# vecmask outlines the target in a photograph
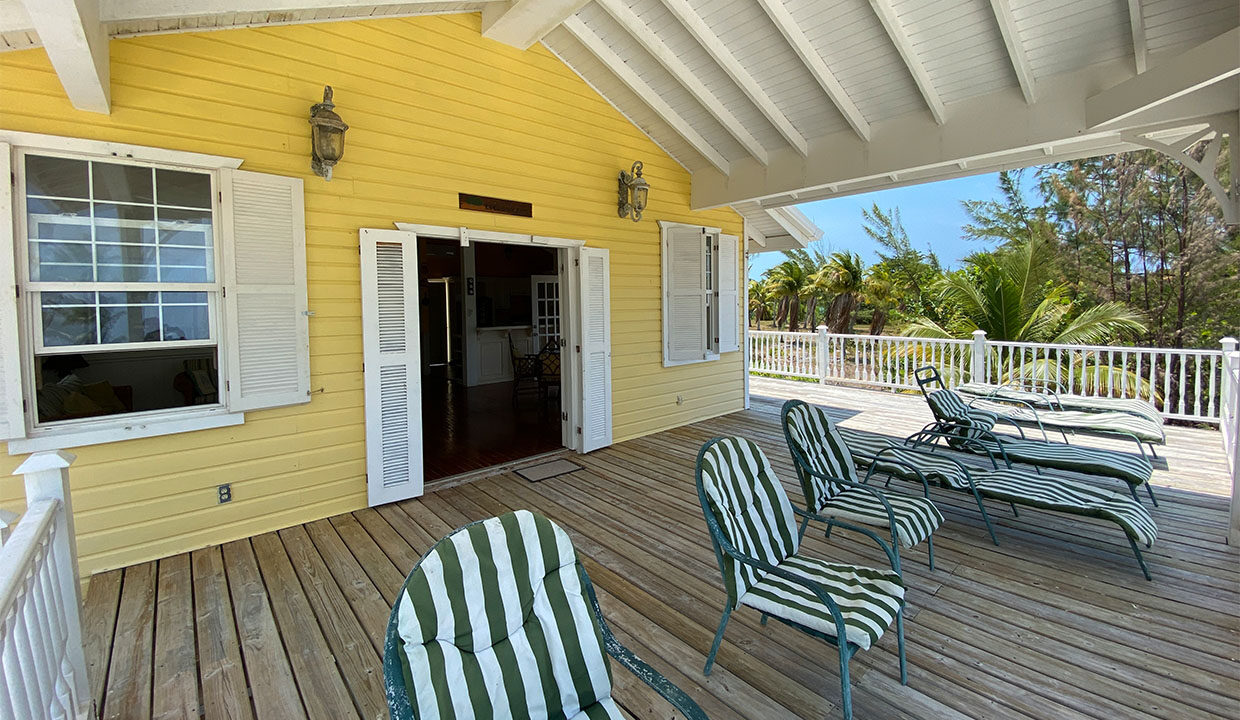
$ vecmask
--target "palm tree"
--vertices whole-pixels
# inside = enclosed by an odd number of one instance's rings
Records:
[[[873,310],[869,330],[870,335],[875,336],[882,335],[891,310],[897,307],[899,299],[896,285],[884,265],[871,266],[870,271],[867,275],[862,293],[862,298]]]
[[[858,253],[841,251],[832,254],[829,260],[815,275],[815,282],[821,284],[835,296],[826,313],[825,322],[830,332],[837,333],[851,332],[853,325],[859,296],[865,284],[865,264]]]
[[[761,323],[763,319],[767,319],[774,304],[772,292],[766,283],[751,279],[748,284],[749,309],[757,326],[757,330],[761,331]]]
[[[1054,260],[1054,245],[1043,236],[1029,241],[1012,245],[998,252],[978,254],[966,259],[967,268],[942,276],[933,287],[941,302],[953,308],[948,321],[942,324],[924,317],[914,320],[903,333],[911,337],[968,339],[976,329],[985,331],[988,340],[1062,344],[1106,344],[1120,337],[1136,335],[1147,330],[1143,318],[1137,311],[1120,302],[1104,302],[1077,312],[1066,284],[1050,285],[1050,269]],[[1012,373],[1021,377],[1062,382],[1068,378],[1067,368],[1048,356],[1021,363]],[[1130,373],[1129,386],[1139,387],[1141,379]],[[1087,355],[1082,353],[1075,364],[1087,363]]]
[[[801,308],[801,301],[807,297],[808,293],[810,274],[802,264],[790,258],[770,269],[767,273],[767,285],[772,295],[780,301],[780,312],[776,320],[778,326],[786,316],[790,333],[797,331]]]

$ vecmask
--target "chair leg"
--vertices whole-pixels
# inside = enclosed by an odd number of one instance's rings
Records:
[[[1157,452],[1153,443],[1147,443],[1151,454],[1153,458],[1158,458]]]
[[[840,642],[838,647],[840,656],[841,700],[842,714],[843,720],[852,720],[852,708],[849,667],[850,655],[847,640]]]
[[[1011,509],[1015,517],[1019,517],[1019,513],[1014,503],[1009,503]]]
[[[933,537],[931,536],[927,538],[927,542],[929,561],[929,567],[930,571],[935,571],[935,561]]]
[[[1152,487],[1148,481],[1145,484],[1148,496],[1156,508],[1158,506],[1158,502],[1153,493]]]
[[[984,505],[982,497],[974,489],[974,495],[981,515],[985,523],[990,536],[994,545],[998,546],[999,542],[996,535],[992,524]]]
[[[704,669],[704,675],[709,675],[713,666],[716,654],[721,643],[724,632],[732,611],[732,607],[730,601],[726,603],[725,608]]]
[[[897,614],[897,633],[898,651],[901,681],[902,685],[908,685],[906,656],[905,649],[904,626],[902,607]]]
[[[1129,484],[1130,493],[1134,501],[1140,503],[1140,499],[1135,488],[1136,486]]]
[[[835,523],[828,522],[825,533],[824,538],[829,540]]]
[[[809,517],[804,517],[799,528],[798,543],[803,540],[804,535],[807,529],[809,521]]]
[[[769,615],[765,613],[761,613],[760,625],[766,626],[769,618]]]
[[[1149,581],[1153,581],[1138,545],[1131,536],[1127,536],[1129,540],[1130,544],[1140,566],[1146,580]]]

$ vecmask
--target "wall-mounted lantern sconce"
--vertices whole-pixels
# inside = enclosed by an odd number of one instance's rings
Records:
[[[333,110],[334,106],[332,101],[333,91],[330,86],[325,86],[323,101],[312,106],[309,121],[312,127],[312,169],[315,174],[330,181],[333,167],[343,156],[345,131],[349,128]]]
[[[635,222],[640,220],[643,212],[647,206],[649,186],[642,176],[643,163],[637,160],[633,164],[630,172],[620,171],[618,179],[618,214],[620,218],[629,217]]]

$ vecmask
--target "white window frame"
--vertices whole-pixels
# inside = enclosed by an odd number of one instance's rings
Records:
[[[661,318],[663,345],[662,351],[663,367],[670,367],[714,361],[720,358],[718,338],[719,334],[719,286],[718,246],[723,233],[722,228],[659,220],[661,256]],[[706,310],[705,344],[702,357],[682,360],[672,360],[668,358],[669,327],[668,322],[670,309],[668,281],[670,260],[667,243],[670,228],[688,228],[701,230],[711,241],[711,251],[709,255],[710,267],[708,271],[703,262],[704,282],[708,274],[710,281],[704,301]],[[707,250],[704,243],[701,249],[705,260]]]
[[[244,412],[230,412],[225,403],[226,362],[226,321],[222,299],[222,234],[219,170],[240,168],[242,159],[76,138],[0,130],[0,141],[12,145],[15,176],[24,178],[24,157],[28,154],[57,156],[83,160],[95,160],[210,173],[212,180],[212,225],[216,282],[205,284],[186,283],[177,290],[217,292],[209,314],[219,370],[219,402],[211,405],[155,410],[39,424],[37,418],[33,365],[36,342],[37,311],[25,287],[29,274],[25,185],[15,183],[13,212],[15,257],[0,259],[21,264],[15,270],[19,283],[18,326],[22,376],[21,387],[25,404],[25,437],[7,442],[9,455],[106,443],[243,424]],[[174,341],[158,344],[167,350],[213,344],[209,341]],[[156,349],[156,343],[108,345],[107,351],[120,351],[137,347]],[[128,286],[118,284],[118,292]]]

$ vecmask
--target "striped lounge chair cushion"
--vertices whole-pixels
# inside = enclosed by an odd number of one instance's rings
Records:
[[[1032,410],[1028,408],[985,399],[977,399],[972,403],[971,411],[980,410],[990,412],[1023,425],[1035,426],[1040,422],[1042,427],[1087,432],[1116,433],[1131,434],[1143,442],[1165,444],[1165,436],[1162,422],[1153,423],[1147,418],[1122,412],[1090,412],[1075,410]]]
[[[800,401],[791,401],[786,406],[785,421],[788,438],[796,456],[827,478],[804,472],[800,473],[808,509],[814,513],[871,526],[890,527],[891,519],[882,503],[873,493],[831,481],[829,478],[840,478],[855,483],[861,482],[848,445],[837,427],[824,410]],[[942,514],[930,499],[886,494],[895,521],[898,541],[903,547],[912,547],[928,538],[943,522]]]
[[[1002,437],[1001,445],[992,440],[979,440],[979,444],[991,452],[997,460],[1001,458],[1001,448],[1012,462],[1071,471],[1120,479],[1135,487],[1148,482],[1152,477],[1153,468],[1149,461],[1137,455],[1093,448],[1009,437]]]
[[[1043,509],[1102,518],[1116,523],[1137,542],[1150,546],[1157,537],[1157,526],[1145,507],[1126,495],[1066,479],[1040,475],[1029,471],[1001,469],[974,473],[976,487],[983,496],[999,500]]]
[[[415,568],[398,598],[397,630],[403,643],[406,683],[415,718],[519,717],[542,718],[622,718],[611,696],[612,680],[600,630],[585,590],[573,548],[565,532],[540,515],[521,510],[467,526],[440,541]]]
[[[954,489],[969,489],[968,474],[956,462],[936,454],[914,450],[883,436],[844,428],[841,432],[854,454],[853,458],[856,463],[868,467],[874,463],[876,473],[887,474],[913,481],[919,481],[918,476],[909,469],[909,465],[915,467],[929,482],[935,482]],[[878,456],[872,459],[866,456]]]
[[[807,557],[791,557],[779,566],[822,585],[838,605],[844,620],[847,641],[865,650],[877,642],[894,620],[903,602],[904,589],[900,576],[891,571],[836,564]],[[768,574],[742,598],[741,603],[768,614],[796,623],[831,637],[837,636],[837,629],[831,613],[808,588]]]
[[[1131,398],[1094,397],[1071,394],[1051,394],[981,383],[965,383],[954,388],[957,392],[977,397],[988,397],[992,396],[1023,401],[1039,408],[1070,410],[1078,410],[1090,412],[1121,412],[1145,418],[1155,425],[1163,426],[1164,418],[1154,405],[1147,401]]]
[[[821,583],[838,606],[845,623],[846,641],[868,649],[892,622],[903,603],[904,586],[896,573],[855,566],[830,564],[798,556],[799,540],[792,507],[765,454],[753,443],[745,438],[732,437],[713,440],[702,454],[699,467],[707,505],[726,539],[741,553]],[[773,577],[722,552],[723,575],[731,606],[748,605],[774,616],[818,630],[831,637],[838,635],[829,611],[807,588]]]
[[[950,390],[936,390],[928,393],[926,397],[929,405],[937,420],[950,422],[979,430],[990,431],[999,420],[1000,415],[986,410],[970,408],[958,394]],[[974,438],[981,436],[980,432],[967,432],[966,436]]]

